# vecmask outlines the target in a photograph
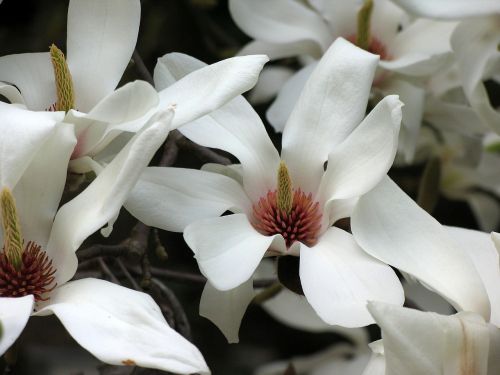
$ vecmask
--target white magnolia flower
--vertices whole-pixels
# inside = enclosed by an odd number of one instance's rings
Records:
[[[175,105],[176,114],[173,124],[174,128],[205,114],[225,103],[253,86],[263,65],[268,59],[264,56],[253,56],[228,59],[209,66],[187,77],[168,89],[157,93],[152,86],[142,81],[135,81],[115,90],[130,59],[136,43],[140,20],[140,0],[71,0],[68,8],[67,59],[56,49],[52,48],[50,53],[29,53],[0,57],[0,81],[9,82],[0,84],[0,93],[9,98],[11,102],[34,111],[63,110],[67,111],[64,122],[74,124],[78,142],[72,153],[70,167],[73,172],[84,173],[92,170],[96,172],[120,150],[109,144],[125,132],[130,139],[156,113]],[[69,99],[60,97],[61,90],[56,90],[57,85],[63,85],[72,94]],[[61,102],[69,101],[67,106],[61,107]]]
[[[410,277],[418,280],[426,287],[441,295],[458,311],[469,311],[479,313],[487,320],[500,319],[497,308],[491,306],[486,284],[483,279],[483,273],[477,266],[473,252],[477,247],[464,249],[438,222],[423,210],[389,179],[385,178],[372,190],[360,198],[351,216],[351,228],[355,239],[366,252],[378,259],[397,268]]]
[[[396,151],[402,104],[395,95],[387,97],[363,120],[371,84],[379,58],[356,47],[340,38],[332,46],[313,72],[287,124],[283,137],[281,157],[269,138],[259,117],[242,97],[238,97],[222,108],[180,129],[186,137],[204,146],[225,150],[238,158],[242,166],[222,167],[222,173],[174,168],[147,168],[125,207],[147,225],[184,232],[184,238],[194,252],[201,271],[218,290],[230,290],[249,280],[264,255],[300,255],[300,277],[305,296],[321,318],[328,323],[346,326],[362,326],[372,322],[365,306],[367,299],[379,299],[402,303],[403,298],[401,285],[392,269],[366,255],[349,233],[331,225],[339,219],[348,216],[357,198],[373,187],[385,174],[391,165]],[[202,66],[200,62],[183,55],[170,56],[170,81]],[[218,217],[228,209],[235,214]]]
[[[265,85],[269,87],[271,79],[275,87],[280,88],[279,95],[267,112],[267,118],[276,130],[281,132],[302,89],[317,61],[337,37],[343,37],[353,42],[357,40],[360,28],[358,14],[363,1],[340,0],[336,1],[312,0],[302,2],[294,0],[261,0],[255,1],[231,0],[229,4],[232,17],[240,28],[254,39],[239,54],[266,53],[272,60],[298,55],[305,66],[290,78],[282,74],[276,74],[272,77],[267,77]],[[371,18],[368,25],[371,35],[366,49],[380,56],[379,70],[373,83],[373,89],[383,96],[389,94],[398,94],[404,103],[400,148],[408,161],[412,159],[425,105],[425,91],[417,81],[434,73],[451,61],[450,35],[456,24],[455,22],[441,22],[419,19],[409,22],[409,17],[403,10],[388,0],[374,0]]]
[[[414,0],[393,0],[412,13],[418,16],[444,20],[462,20],[457,27],[451,38],[451,44],[457,60],[459,73],[464,92],[469,102],[484,123],[500,135],[500,114],[492,108],[488,95],[482,81],[495,76],[500,72],[500,53],[498,49],[500,42],[500,3],[496,0],[484,0],[472,2],[465,0],[440,0],[429,2]]]
[[[373,344],[374,353],[370,364],[363,374],[370,375],[415,375],[425,374],[440,375],[457,374],[494,375],[500,373],[500,329],[488,323],[478,314],[467,312],[462,312],[452,316],[444,316],[430,312],[424,312],[378,302],[371,302],[368,307],[382,331],[382,341]]]
[[[130,141],[82,193],[58,209],[66,178],[67,166],[76,143],[73,125],[62,123],[64,112],[34,112],[0,102],[1,126],[5,136],[0,137],[0,205],[2,209],[2,233],[3,251],[0,255],[0,318],[3,328],[3,334],[0,340],[0,353],[4,353],[14,342],[24,328],[29,317],[55,314],[76,341],[100,360],[110,364],[143,366],[181,373],[209,372],[202,356],[196,348],[168,326],[159,308],[150,296],[97,279],[83,279],[69,282],[77,268],[76,250],[87,237],[96,231],[118,212],[126,197],[157,149],[164,141],[172,124],[173,110],[168,111],[149,124]]]

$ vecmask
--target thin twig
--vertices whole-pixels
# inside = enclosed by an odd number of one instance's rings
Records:
[[[153,285],[158,288],[161,294],[167,301],[170,307],[174,313],[175,325],[177,331],[188,340],[191,340],[191,328],[185,312],[182,306],[176,296],[174,292],[170,289],[162,282],[156,278],[151,279]]]
[[[138,72],[143,79],[149,83],[154,86],[154,81],[153,77],[147,68],[142,58],[138,52],[135,48],[133,53],[132,58],[135,64],[135,66]]]
[[[123,263],[121,259],[117,258],[116,261],[116,262],[126,278],[131,284],[134,289],[140,291],[142,291],[142,288],[140,286],[130,273],[126,267]]]
[[[121,284],[118,279],[113,273],[110,269],[105,262],[102,257],[99,257],[98,260],[100,266],[102,270],[110,279],[110,281],[111,281],[116,284],[121,285]]]
[[[97,244],[77,251],[77,255],[79,263],[81,262],[99,257],[115,257],[127,254],[128,249],[127,245],[122,244],[116,245],[105,245]]]

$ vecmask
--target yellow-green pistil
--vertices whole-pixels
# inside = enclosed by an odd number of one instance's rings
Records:
[[[58,111],[63,111],[68,112],[69,110],[74,108],[75,100],[73,83],[70,71],[63,52],[59,48],[52,44],[50,48],[50,54],[55,76],[57,100],[55,109]]]
[[[293,203],[292,184],[287,167],[284,161],[281,161],[278,171],[277,178],[277,191],[276,195],[277,203],[277,207],[284,212],[289,213],[292,209]]]
[[[371,16],[373,9],[373,0],[365,0],[364,4],[358,12],[357,17],[357,24],[356,45],[364,50],[368,50],[370,46],[371,38]]]
[[[19,270],[22,263],[23,245],[23,241],[20,224],[15,204],[14,198],[11,192],[8,188],[4,188],[0,194],[0,203],[4,238],[3,249],[5,255],[8,261],[15,269]]]

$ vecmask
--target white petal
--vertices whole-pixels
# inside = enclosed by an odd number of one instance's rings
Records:
[[[403,305],[404,295],[402,287],[395,272],[388,266],[369,256],[358,246],[350,234],[336,227],[332,227],[321,237],[319,243],[310,248],[302,245],[300,251],[300,267],[299,271],[301,282],[306,298],[321,318],[329,324],[334,324],[349,327],[359,327],[374,323],[366,307],[367,301],[372,300],[386,301],[391,303]]]
[[[328,202],[335,199],[349,199],[363,194],[374,187],[386,174],[393,162],[396,153],[398,137],[402,114],[401,109],[403,105],[395,95],[384,97],[359,126],[339,145],[329,155],[327,169],[321,181],[319,192],[320,202]]]
[[[40,148],[16,185],[13,191],[21,223],[22,231],[25,241],[34,241],[45,249],[51,231],[53,220],[60,203],[66,180],[68,163],[76,142],[73,126],[65,123],[57,123],[55,130]],[[67,249],[61,248],[56,251],[64,253]],[[48,253],[51,259],[53,254]],[[56,269],[59,264],[55,263]]]
[[[382,329],[387,375],[425,374],[434,375],[463,373],[462,369],[466,368],[471,374],[486,375],[485,367],[488,354],[489,340],[488,328],[480,316],[472,313],[463,314],[447,317],[436,314],[398,307],[382,303],[370,303],[368,308]]]
[[[406,299],[416,304],[416,308],[425,311],[435,312],[444,315],[452,315],[455,311],[451,305],[439,295],[422,286],[420,283],[407,281],[406,280],[402,282],[405,293]]]
[[[422,209],[388,178],[384,178],[373,190],[361,197],[351,217],[351,226],[354,237],[363,249],[371,255],[417,278],[427,287],[443,296],[458,310],[474,311],[479,313],[488,319],[490,315],[490,306],[487,294],[480,277],[470,258],[457,247],[442,226]]]
[[[293,183],[300,187],[306,192],[315,192],[323,172],[323,165],[333,148],[344,140],[361,121],[364,117],[370,89],[379,57],[369,53],[355,46],[340,37],[333,44],[325,54],[307,82],[297,103],[285,127],[282,143],[282,157],[287,163]]]
[[[0,137],[0,186],[12,188],[16,185],[37,152],[55,129],[56,122],[60,121],[65,114],[62,112],[34,112],[20,108],[10,104],[0,103],[0,115],[2,119],[1,125],[4,136]]]
[[[305,85],[311,74],[316,67],[318,63],[311,63],[306,66],[293,75],[283,86],[280,90],[276,99],[267,110],[266,117],[276,132],[283,132],[286,123],[296,104]]]
[[[255,0],[251,2],[244,0],[230,0],[229,7],[233,19],[242,30],[255,39],[261,40],[274,43],[285,43],[308,40],[317,44],[320,50],[326,50],[331,42],[331,37],[328,28],[320,16],[299,2],[284,0]]]
[[[18,89],[14,86],[0,82],[0,94],[6,98],[13,104],[17,104],[25,106],[25,102],[24,99]],[[0,65],[1,63],[1,57],[0,59]]]
[[[268,56],[270,60],[276,60],[290,57],[301,56],[314,56],[319,58],[321,54],[316,44],[312,43],[308,40],[302,40],[286,43],[271,43],[259,40],[254,40],[245,45],[238,53],[239,56],[258,54],[264,54]]]
[[[465,195],[465,197],[474,215],[480,229],[489,232],[494,230],[497,228],[500,221],[500,208],[497,200],[490,195],[479,192],[477,193],[469,193]]]
[[[40,111],[47,110],[56,100],[56,92],[54,72],[49,53],[30,53],[4,56],[0,58],[0,81],[15,85],[19,89],[27,107],[32,110]]]
[[[406,163],[409,163],[413,161],[415,150],[420,132],[421,124],[424,111],[425,99],[425,90],[406,81],[399,79],[391,79],[386,81],[387,83],[383,88],[384,93],[389,94],[395,94],[399,95],[399,99],[404,103],[403,112],[402,127],[400,134],[398,148],[404,154]]]
[[[158,306],[149,295],[128,289],[103,280],[93,279],[81,279],[58,287],[51,295],[51,299],[39,310],[38,315],[56,314],[70,334],[79,344],[103,362],[115,365],[125,365],[147,367],[182,374],[200,373],[205,374],[209,373],[206,363],[197,348],[169,327]]]
[[[257,232],[252,226],[244,214],[234,214],[217,218],[201,220],[187,226],[184,232],[184,238],[189,247],[193,250],[202,274],[206,277],[214,287],[220,290],[227,290],[235,288],[250,278],[268,249],[272,244],[274,239],[284,242],[282,236],[265,236]]]
[[[263,66],[269,59],[264,55],[254,55],[229,58],[201,68],[189,74],[191,65],[182,70],[182,76],[177,76],[178,81],[160,92],[160,108],[167,108],[173,105],[176,109],[176,115],[172,126],[177,127],[207,114],[217,109],[237,96],[253,87],[258,80],[258,76]],[[168,54],[161,59],[169,58],[184,62],[195,59],[185,55],[177,54]]]
[[[482,82],[483,77],[488,78],[493,72],[488,71],[492,59],[498,59],[498,52],[497,48],[500,41],[500,15],[494,15],[490,17],[465,21],[460,23],[453,34],[451,39],[451,43],[457,59],[462,79],[463,88],[467,98],[471,105],[476,111],[482,120],[492,129],[498,133],[500,132],[500,114],[495,111],[491,105],[486,91]]]
[[[249,101],[254,105],[266,103],[277,95],[280,89],[293,74],[293,70],[289,68],[280,66],[268,66],[263,69],[258,82],[249,94]]]
[[[116,216],[125,200],[156,151],[164,141],[170,129],[173,111],[165,112],[165,116],[136,135],[120,152],[111,163],[107,165],[91,184],[75,198],[61,207],[55,218],[52,232],[49,240],[48,251],[54,251],[63,247],[75,252],[84,240]],[[59,285],[73,276],[75,269],[67,268],[59,269],[56,275]]]
[[[24,329],[33,310],[34,300],[33,295],[26,295],[28,296],[14,298],[4,297],[0,297],[0,321],[2,332],[0,339],[0,355],[3,355],[17,339]]]
[[[238,343],[239,339],[238,334],[241,322],[248,306],[254,297],[255,293],[253,287],[253,280],[249,279],[238,287],[225,291],[221,291],[215,288],[208,282],[205,285],[200,301],[199,314],[213,322],[221,331],[227,339],[229,343]]]
[[[230,153],[237,157],[242,164],[244,184],[245,189],[252,199],[256,200],[275,187],[277,170],[279,162],[279,155],[267,134],[264,126],[259,117],[247,101],[239,95],[220,108],[197,120],[183,126],[179,130],[187,137],[202,146],[221,149]],[[177,94],[177,86],[216,65],[206,66],[200,61],[184,54],[169,54],[160,59],[157,76],[159,77],[161,71],[162,82],[166,84],[182,77],[193,70],[198,69],[166,89],[160,94],[169,93]],[[174,123],[181,106],[177,106]],[[190,91],[189,96],[191,102],[193,95]],[[230,77],[225,78],[229,83]],[[220,102],[212,109],[216,109]],[[205,102],[206,98],[200,98]],[[211,93],[210,97],[215,94]],[[192,116],[191,120],[196,117]]]
[[[473,2],[466,0],[434,0],[430,2],[418,0],[392,0],[416,15],[424,17],[444,19],[459,19],[467,17],[472,17],[486,15],[500,12],[500,4],[495,0],[477,0]]]
[[[499,254],[492,241],[489,233],[454,227],[446,227],[456,244],[462,248],[469,256],[473,262],[483,282],[489,297],[491,306],[491,316],[489,321],[500,328],[500,262]]]
[[[137,40],[140,20],[140,0],[70,0],[68,12],[67,41],[67,61],[73,80],[75,92],[76,108],[81,111],[87,112],[98,102],[116,88],[129,62]]]
[[[392,1],[390,0],[375,0],[371,17],[371,32],[373,36],[390,48],[392,46],[394,39],[401,33],[400,29],[405,30],[410,22],[409,15]],[[351,22],[357,25],[357,19],[355,19]],[[358,31],[355,29],[354,33]]]
[[[129,195],[125,206],[134,216],[147,225],[166,230],[182,232],[186,226],[195,221],[202,219],[219,216],[228,210],[235,212],[251,212],[251,204],[240,185],[232,179],[219,174],[190,169],[150,167],[145,170]]]
[[[456,26],[456,22],[443,22],[421,19],[414,22],[407,28],[397,35],[393,43],[390,47],[390,52],[392,59],[380,61],[380,66],[386,69],[408,75],[413,76],[423,76],[432,74],[444,67],[452,61],[451,47],[449,41],[452,33]]]
[[[270,315],[280,322],[296,329],[312,332],[333,332],[341,335],[347,338],[361,348],[365,347],[368,343],[368,331],[363,328],[347,328],[339,326],[333,326],[326,323],[322,320],[303,296],[294,293],[286,289],[284,289],[274,297],[264,302],[263,307]]]
[[[156,110],[159,102],[158,95],[155,89],[150,85],[143,81],[136,81],[127,84],[112,92],[95,105],[89,113],[83,113],[73,110],[68,113],[65,119],[66,122],[74,123],[78,138],[78,144],[73,156],[74,159],[87,155],[95,155],[108,145],[113,140],[124,131],[131,132],[136,132],[141,129]]]

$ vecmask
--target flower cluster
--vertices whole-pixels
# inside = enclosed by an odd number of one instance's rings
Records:
[[[183,276],[182,271],[151,268],[153,240],[157,256],[165,252],[157,231],[181,232],[202,274],[188,277],[205,283],[198,312],[217,326],[230,343],[238,343],[240,325],[249,304],[258,304],[277,320],[298,330],[340,333],[353,344],[336,344],[311,357],[301,356],[260,367],[257,374],[464,374],[493,375],[500,372],[500,234],[494,232],[500,223],[500,115],[491,92],[500,85],[500,3],[496,0],[436,0],[432,2],[417,0],[228,0],[229,13],[238,27],[253,39],[233,56],[209,65],[184,53],[169,53],[159,58],[152,77],[136,49],[141,15],[141,0],[69,0],[66,51],[53,44],[44,52],[0,56],[0,200],[2,248],[0,254],[0,354],[9,355],[31,316],[55,315],[75,341],[99,360],[109,365],[146,367],[181,374],[210,373],[207,363],[184,326],[185,313],[175,315],[180,303],[158,275]],[[443,198],[466,201],[481,231],[441,225],[432,215]],[[140,222],[119,245],[91,245],[110,235],[123,207]],[[207,162],[199,169],[174,165],[183,146]],[[123,83],[131,59],[144,80]],[[383,338],[369,344],[366,325],[378,324]],[[266,107],[268,129],[252,104]],[[412,170],[412,184],[399,175]],[[111,271],[106,262],[113,261],[118,272]],[[251,89],[248,102],[242,94]]]

